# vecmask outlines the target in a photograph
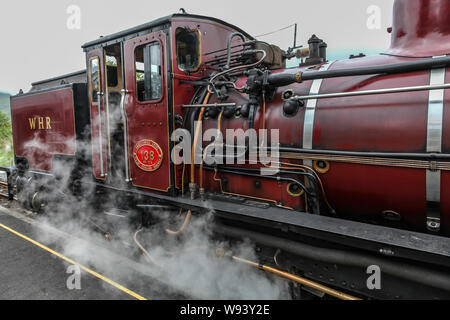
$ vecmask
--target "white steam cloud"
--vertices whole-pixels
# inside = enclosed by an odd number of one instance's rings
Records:
[[[122,201],[113,195],[100,199],[96,198],[96,189],[93,184],[83,183],[83,196],[75,197],[68,191],[56,185],[46,184],[43,189],[49,202],[45,209],[45,214],[39,215],[37,220],[46,232],[40,231],[36,236],[38,241],[56,245],[62,254],[126,286],[151,293],[150,299],[167,298],[172,290],[186,293],[186,297],[205,299],[246,299],[250,300],[289,299],[288,282],[258,270],[217,255],[215,250],[224,247],[232,251],[234,255],[258,262],[254,247],[250,242],[232,243],[219,241],[214,236],[212,230],[212,211],[208,214],[194,214],[184,233],[180,236],[174,236],[167,233],[166,228],[177,230],[183,223],[186,213],[180,216],[175,212],[155,212],[151,213],[156,219],[152,225],[138,234],[138,240],[148,252],[155,264],[149,263],[147,256],[143,255],[134,241],[133,236],[142,226],[122,216],[136,213],[131,209],[120,211],[126,207],[126,197]],[[52,167],[53,173],[58,179],[61,186],[71,181],[71,171],[67,164],[54,161]],[[168,285],[149,288],[142,280],[144,274]],[[45,151],[46,144],[37,139],[27,144]],[[91,150],[91,143],[77,143],[78,150]],[[50,231],[55,228],[64,234]],[[113,288],[109,285],[105,284],[105,288]],[[89,174],[86,180],[93,179]],[[40,185],[37,180],[34,185]]]

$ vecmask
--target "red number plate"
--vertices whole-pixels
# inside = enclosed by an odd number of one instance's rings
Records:
[[[142,140],[135,146],[133,156],[134,156],[134,160],[136,164],[141,170],[149,172],[153,172],[159,169],[162,163],[163,159],[163,154],[162,150],[159,145],[155,142],[150,140]]]

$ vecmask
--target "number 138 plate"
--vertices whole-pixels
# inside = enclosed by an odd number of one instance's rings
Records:
[[[142,170],[148,172],[153,172],[159,169],[162,163],[163,159],[163,154],[162,150],[159,145],[155,142],[151,140],[142,140],[135,146],[133,154],[134,160],[137,166]]]

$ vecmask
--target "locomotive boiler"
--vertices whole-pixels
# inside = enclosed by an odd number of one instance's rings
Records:
[[[450,281],[446,271],[450,264],[450,119],[449,106],[450,2],[446,0],[395,0],[391,48],[376,56],[359,56],[339,61],[328,61],[324,41],[313,35],[304,47],[285,50],[256,39],[237,27],[215,18],[185,14],[176,14],[87,43],[83,46],[86,56],[87,70],[35,83],[31,91],[11,98],[18,196],[23,205],[40,212],[54,198],[46,196],[51,188],[67,188],[78,197],[88,197],[82,192],[86,185],[95,186],[98,198],[105,194],[117,194],[117,207],[139,212],[141,219],[149,223],[149,211],[164,208],[178,212],[179,207],[195,214],[214,210],[217,234],[232,238],[249,238],[258,244],[262,262],[282,252],[291,273],[363,297],[390,298],[449,297]],[[379,265],[388,279],[382,291],[367,288],[362,268]],[[287,60],[299,59],[299,66],[286,68]],[[68,179],[61,179],[61,168],[70,173]],[[270,155],[270,162],[260,161],[263,154]]]

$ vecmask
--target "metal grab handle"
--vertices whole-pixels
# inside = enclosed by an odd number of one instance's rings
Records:
[[[127,134],[128,130],[126,113],[125,106],[125,101],[126,97],[129,92],[128,90],[122,88],[121,93],[121,100],[120,105],[121,113],[123,121],[123,127],[124,133],[123,133],[125,157],[125,166],[126,182],[128,183],[132,181],[132,179],[130,179],[129,164],[128,142],[128,136]]]
[[[102,127],[101,107],[102,96],[103,98],[104,93],[102,92],[98,92],[97,94],[98,114],[99,137],[99,147],[100,157],[101,177],[105,177],[103,162],[104,162],[103,155],[103,146]]]

